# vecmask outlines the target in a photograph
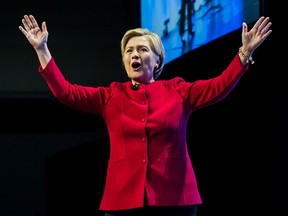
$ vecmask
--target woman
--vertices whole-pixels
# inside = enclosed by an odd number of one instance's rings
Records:
[[[100,204],[100,210],[104,211],[106,216],[122,215],[129,216],[135,215],[140,216],[154,213],[169,216],[196,216],[196,206],[202,203],[193,167],[188,153],[186,139],[186,128],[189,117],[193,111],[220,101],[231,92],[241,77],[249,67],[249,63],[253,63],[252,55],[255,50],[271,33],[271,23],[268,17],[260,17],[249,32],[246,22],[242,25],[242,46],[224,71],[219,76],[206,80],[187,82],[178,76],[170,80],[157,80],[162,71],[164,65],[165,53],[163,45],[158,35],[146,29],[137,28],[127,31],[121,41],[122,60],[129,78],[127,82],[113,82],[108,86],[91,87],[72,84],[66,80],[59,69],[48,48],[48,33],[46,23],[42,22],[41,29],[32,15],[25,15],[19,28],[36,51],[40,64],[39,71],[47,83],[53,94],[57,99],[68,106],[81,111],[102,115],[107,125],[110,141],[110,155],[103,198]]]

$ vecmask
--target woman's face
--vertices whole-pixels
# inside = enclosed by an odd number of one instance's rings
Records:
[[[138,36],[140,37],[134,37],[129,40],[126,46],[123,57],[123,61],[125,69],[129,78],[133,80],[138,83],[150,83],[154,81],[153,76],[154,71],[157,66],[158,68],[158,65],[159,57],[152,51],[149,43],[147,39],[143,36]]]

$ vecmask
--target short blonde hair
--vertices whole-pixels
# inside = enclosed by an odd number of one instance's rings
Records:
[[[129,40],[134,37],[143,36],[146,38],[150,45],[152,50],[159,58],[159,63],[158,67],[154,72],[153,78],[156,79],[158,78],[162,71],[164,66],[165,52],[163,44],[160,38],[156,33],[152,32],[147,29],[139,28],[137,28],[126,31],[121,41],[121,48],[122,60],[123,58],[126,46]]]

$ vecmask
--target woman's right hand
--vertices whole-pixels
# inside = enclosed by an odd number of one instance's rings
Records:
[[[29,42],[34,48],[36,50],[41,51],[39,50],[44,50],[47,48],[48,34],[47,27],[45,22],[42,22],[41,30],[36,20],[33,15],[24,15],[24,17],[22,20],[23,27],[21,26],[18,27],[25,36]]]

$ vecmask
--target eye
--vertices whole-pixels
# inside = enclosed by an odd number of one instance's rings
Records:
[[[140,51],[145,52],[149,51],[148,50],[146,47],[142,47],[140,50]]]
[[[132,49],[128,49],[127,48],[126,53],[131,53],[132,51]]]

